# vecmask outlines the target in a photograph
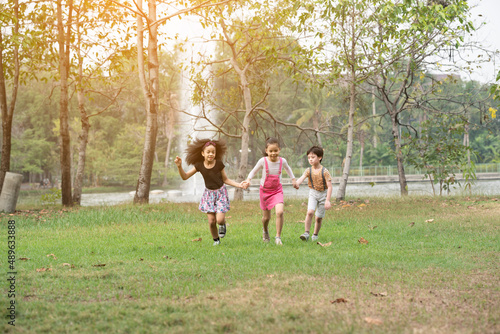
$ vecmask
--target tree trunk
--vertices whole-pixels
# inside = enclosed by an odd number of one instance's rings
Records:
[[[151,178],[154,160],[156,142],[158,127],[158,123],[157,119],[159,84],[158,78],[159,74],[158,52],[157,37],[157,25],[153,25],[148,28],[149,33],[148,44],[148,61],[149,87],[145,90],[146,100],[146,111],[147,115],[145,139],[141,164],[134,200],[135,204],[149,203],[149,194],[151,182]],[[156,21],[156,1],[152,0],[148,2],[149,12],[148,19],[152,22]],[[143,73],[139,73],[140,77],[144,77],[144,66]],[[138,52],[142,55],[142,47]],[[139,26],[138,24],[138,39],[139,37]]]
[[[316,108],[313,115],[313,126],[316,131],[316,136],[317,142],[320,147],[322,147],[322,143],[320,134],[319,130],[320,114],[320,110]]]
[[[80,139],[77,170],[75,177],[73,197],[73,203],[80,205],[81,203],[81,198],[83,183],[86,155],[86,151],[88,140],[88,133],[90,128],[90,124],[86,116],[84,120],[83,116],[81,121],[82,125],[82,132],[79,138]]]
[[[80,205],[81,203],[81,198],[83,183],[86,155],[86,151],[88,140],[88,135],[90,127],[89,119],[85,110],[84,94],[82,85],[83,71],[83,58],[80,49],[81,45],[80,40],[81,37],[80,32],[80,26],[77,18],[77,31],[78,45],[77,43],[78,63],[77,96],[82,128],[82,132],[79,138],[80,140],[78,154],[78,160],[77,169],[74,182],[73,197],[73,203]]]
[[[372,88],[373,92],[372,93],[372,107],[373,125],[373,144],[374,148],[377,148],[378,141],[377,140],[377,133],[376,128],[377,130],[375,118],[376,114],[376,108],[375,89],[376,89],[374,85]]]
[[[337,193],[336,200],[339,201],[345,199],[345,195],[348,177],[349,176],[351,160],[352,156],[353,149],[354,127],[354,115],[355,111],[356,91],[356,86],[354,81],[354,77],[355,73],[352,70],[352,80],[350,90],[350,104],[348,120],[347,145],[342,177],[340,178],[340,182]]]
[[[88,135],[90,127],[90,123],[85,111],[84,102],[84,97],[80,87],[77,92],[82,128],[82,132],[79,138],[80,140],[78,158],[78,162],[74,185],[73,202],[79,205],[81,204],[81,198],[85,165],[86,155],[86,151],[88,140]],[[79,84],[81,84],[81,80],[79,79]]]
[[[359,136],[360,146],[361,146],[360,151],[360,156],[359,167],[361,171],[363,167],[363,159],[365,143],[365,135],[364,130],[360,130]]]
[[[251,93],[247,79],[246,74],[246,69],[240,69],[236,62],[237,61],[232,57],[231,62],[236,71],[239,75],[240,80],[240,84],[242,88],[246,112],[242,124],[241,147],[240,164],[238,172],[237,182],[241,182],[246,178],[247,172],[248,158],[249,136],[249,130],[250,118],[252,110],[252,100]],[[237,201],[243,200],[243,190],[239,188],[235,188],[234,200]]]
[[[164,163],[165,171],[164,175],[163,186],[168,186],[168,180],[167,176],[169,164],[170,155],[172,143],[174,136],[174,123],[175,121],[174,110],[179,110],[178,104],[177,102],[177,98],[175,94],[170,94],[170,102],[173,106],[174,109],[171,108],[167,109],[167,114],[165,118],[165,131],[168,142],[167,144],[166,155]]]
[[[11,146],[11,139],[13,115],[16,103],[17,95],[19,84],[19,74],[20,70],[18,49],[17,42],[15,44],[13,49],[14,71],[14,75],[12,83],[12,93],[10,105],[8,105],[3,63],[3,48],[2,33],[0,29],[0,106],[2,118],[2,145],[1,152],[0,175],[0,192],[1,192],[6,173],[10,170]],[[13,35],[17,36],[19,32],[18,7],[18,0],[14,0],[14,20]]]
[[[71,29],[71,25],[73,4],[72,0],[68,1],[69,11],[67,25],[67,33],[65,34],[64,30],[62,8],[62,0],[58,0],[57,5],[58,36],[59,50],[60,84],[60,147],[61,181],[62,203],[65,206],[73,206],[71,191],[71,163],[70,140],[69,125],[68,92],[69,58],[70,51]]]
[[[470,146],[469,137],[469,126],[468,122],[465,126],[465,131],[464,135],[463,144],[465,147],[469,147]],[[470,150],[467,151],[467,156],[468,166],[470,166],[471,159],[470,158]]]
[[[408,191],[406,177],[404,169],[403,159],[401,149],[401,143],[399,135],[399,130],[397,118],[397,113],[393,111],[391,114],[392,127],[392,131],[395,149],[397,162],[398,171],[400,187],[401,195],[403,196],[408,195]]]

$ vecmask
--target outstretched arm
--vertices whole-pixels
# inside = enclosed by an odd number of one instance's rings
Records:
[[[283,159],[283,167],[289,176],[290,178],[291,176],[293,187],[297,189],[298,189],[298,187],[297,182],[292,170],[288,164],[286,159]]]
[[[299,189],[300,184],[305,180],[306,176],[305,173],[306,175],[305,171],[304,173],[296,182],[296,187],[294,188]]]
[[[178,171],[180,175],[183,180],[186,180],[195,174],[198,171],[194,167],[186,173],[183,169],[182,166],[182,159],[179,157],[177,155],[174,161],[178,168]]]
[[[232,180],[228,178],[225,172],[225,169],[223,169],[221,170],[222,178],[223,182],[226,184],[239,188],[244,188],[244,183],[245,181],[240,182],[242,183],[237,183],[237,182]]]

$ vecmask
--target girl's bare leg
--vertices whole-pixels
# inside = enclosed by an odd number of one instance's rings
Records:
[[[281,237],[282,227],[283,229],[284,218],[284,214],[283,216],[284,210],[284,204],[282,203],[280,203],[275,206],[276,220],[276,235],[277,237]]]
[[[217,227],[217,223],[216,214],[214,213],[207,213],[207,215],[210,231],[213,239],[215,239],[219,238],[218,233]]]
[[[268,233],[268,227],[270,219],[271,211],[269,210],[263,210],[262,221],[263,227],[263,231],[267,233]]]
[[[218,212],[217,214],[216,212],[216,220],[218,225],[224,225],[226,223],[225,218],[225,213]]]

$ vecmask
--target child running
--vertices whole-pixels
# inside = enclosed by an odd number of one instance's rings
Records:
[[[207,214],[210,229],[214,242],[213,246],[220,245],[220,239],[224,237],[226,233],[225,214],[230,208],[230,202],[225,184],[231,185],[239,188],[243,188],[242,183],[238,183],[227,178],[222,160],[227,148],[224,142],[205,139],[197,139],[192,144],[188,145],[186,159],[186,163],[195,166],[186,173],[182,167],[182,160],[177,155],[174,161],[178,168],[179,173],[182,179],[186,180],[199,171],[203,176],[206,188],[201,199],[199,206],[199,210]],[[217,224],[219,224],[219,231],[217,231]]]
[[[325,209],[327,210],[331,208],[330,200],[332,191],[331,176],[328,170],[320,164],[324,153],[322,148],[318,146],[312,146],[307,152],[308,161],[311,165],[296,182],[296,189],[298,189],[301,183],[307,178],[309,188],[308,209],[305,220],[305,231],[299,238],[305,241],[308,241],[310,234],[310,230],[312,222],[312,218],[315,213],[316,216],[314,230],[314,234],[311,236],[313,241],[317,240],[320,229],[321,229],[322,221],[325,215]]]
[[[296,181],[292,171],[285,159],[279,156],[280,150],[280,146],[277,139],[271,137],[266,140],[265,156],[259,160],[246,179],[242,184],[247,188],[251,180],[261,168],[264,168],[260,182],[260,206],[263,211],[262,221],[263,225],[263,242],[270,242],[268,227],[272,208],[275,208],[276,218],[276,234],[275,241],[276,245],[282,245],[281,235],[283,224],[284,201],[283,194],[283,190],[281,182],[281,172],[283,167],[286,171],[288,176],[292,178],[293,185],[296,186]]]

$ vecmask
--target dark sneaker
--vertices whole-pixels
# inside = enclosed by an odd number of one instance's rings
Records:
[[[219,229],[218,233],[220,238],[224,238],[224,237],[226,234],[226,224],[222,225],[219,225]]]

